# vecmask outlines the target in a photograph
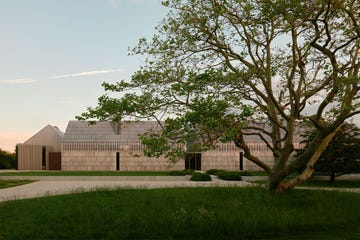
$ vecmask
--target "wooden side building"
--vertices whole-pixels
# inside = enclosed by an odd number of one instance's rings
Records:
[[[64,133],[60,131],[57,127],[48,125],[37,133],[22,144],[17,144],[16,147],[18,166],[18,170],[61,170],[61,154],[62,144]]]

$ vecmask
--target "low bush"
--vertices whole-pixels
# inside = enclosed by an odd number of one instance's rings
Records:
[[[187,169],[183,170],[186,174],[187,175],[192,175],[196,172],[195,171],[190,169]]]
[[[239,172],[241,176],[253,176],[253,173],[246,171],[241,171]]]
[[[169,175],[174,176],[181,176],[192,175],[194,174],[194,170],[186,169],[184,170],[178,170],[170,172]]]
[[[202,173],[196,172],[192,175],[191,180],[192,181],[211,181],[211,176],[207,173]]]
[[[224,172],[226,170],[216,169],[211,169],[205,172],[208,173],[210,175],[216,175],[221,172]]]
[[[220,172],[216,175],[221,179],[223,180],[234,181],[240,181],[241,179],[241,173],[239,172],[229,172],[223,171],[225,172]]]
[[[173,171],[169,173],[169,175],[174,176],[185,176],[186,174],[184,171],[176,170],[177,171]]]

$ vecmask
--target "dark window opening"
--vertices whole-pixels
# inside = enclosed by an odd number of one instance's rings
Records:
[[[120,171],[120,152],[116,152],[116,171]]]
[[[201,170],[201,153],[186,153],[185,156],[185,169],[196,170]]]
[[[240,170],[243,170],[243,152],[240,152],[240,157],[239,162],[240,160],[239,164]]]
[[[42,146],[42,170],[46,170],[46,146]]]

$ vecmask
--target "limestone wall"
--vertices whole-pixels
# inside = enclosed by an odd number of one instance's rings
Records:
[[[116,152],[112,151],[64,151],[62,154],[62,170],[67,171],[116,171]],[[119,154],[120,171],[165,171],[180,170],[184,169],[184,161],[182,160],[175,163],[170,162],[164,158],[151,158],[142,156],[142,152],[130,153],[127,151],[120,151]]]
[[[181,170],[185,169],[185,160],[180,160],[174,163],[163,157],[157,158],[144,157],[142,152],[143,148],[139,143],[128,144],[114,143],[64,143],[62,151],[62,170],[67,171],[117,171],[117,151],[119,154],[119,171],[166,171]],[[210,169],[220,169],[234,171],[240,170],[240,150],[231,144],[220,144],[217,149],[208,151],[201,153],[201,170],[206,171]],[[273,159],[272,152],[267,150],[260,146],[252,146],[253,153],[270,166],[273,165]],[[244,157],[243,160],[243,170],[258,171],[262,169]]]
[[[184,160],[180,160],[175,163],[171,162],[167,159],[163,157],[155,158],[146,157],[142,156],[142,152],[120,152],[120,171],[165,171],[182,170],[185,168],[185,164]]]
[[[271,167],[273,166],[273,156],[271,151],[253,151],[252,154],[256,156],[262,161]],[[250,171],[261,171],[264,170],[257,165],[249,160],[245,158],[244,159],[244,169]]]
[[[220,169],[225,170],[238,171],[240,168],[240,152],[238,151],[209,151],[207,152],[203,152],[201,158],[201,168],[204,172],[205,171],[212,169]]]
[[[63,151],[62,156],[61,165],[61,169],[65,171],[116,171],[116,152],[100,151]]]

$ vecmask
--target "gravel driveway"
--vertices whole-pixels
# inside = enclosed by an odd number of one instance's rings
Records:
[[[0,202],[11,200],[57,195],[79,192],[93,191],[99,189],[119,189],[123,188],[146,189],[164,188],[183,187],[228,187],[232,186],[237,187],[251,186],[253,184],[242,181],[223,181],[215,179],[209,182],[197,182],[191,181],[186,177],[24,177],[24,179],[35,180],[38,181],[32,183],[4,189],[0,189]],[[20,179],[20,177],[0,177],[1,180],[10,179]]]

